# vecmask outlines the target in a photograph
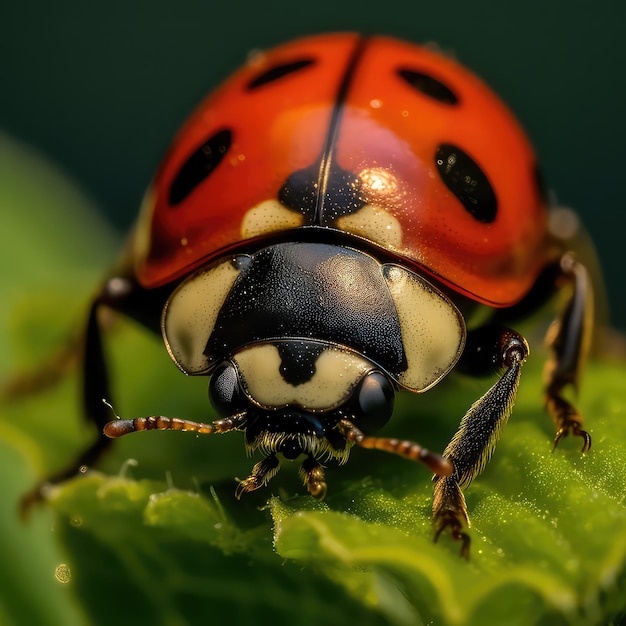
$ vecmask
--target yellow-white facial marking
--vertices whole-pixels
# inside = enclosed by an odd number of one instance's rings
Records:
[[[398,219],[384,209],[375,205],[367,204],[354,213],[338,218],[335,223],[337,227],[343,231],[354,234],[376,243],[387,249],[400,249],[402,244],[402,228]]]
[[[268,233],[272,233],[295,228],[302,226],[304,222],[304,216],[289,209],[276,200],[267,200],[252,208],[247,211],[243,218],[241,226],[241,235],[243,239],[258,237]]]
[[[416,392],[423,392],[438,383],[453,367],[460,356],[464,346],[466,333],[465,325],[462,315],[453,303],[421,277],[397,265],[386,265],[386,277],[399,319],[408,367],[399,377],[400,384]]]
[[[162,320],[162,331],[166,347],[171,357],[179,368],[187,374],[195,375],[207,372],[211,365],[207,357],[203,352],[210,336],[221,308],[235,280],[240,272],[229,260],[209,269],[198,272],[182,283],[170,297],[164,309]]]
[[[254,402],[264,408],[279,408],[289,406],[295,406],[312,411],[331,410],[346,402],[356,386],[366,373],[374,369],[372,363],[352,352],[329,344],[315,361],[315,372],[308,381],[297,385],[293,385],[285,381],[280,372],[282,361],[277,347],[269,343],[251,345],[236,353],[232,358],[245,391]]]

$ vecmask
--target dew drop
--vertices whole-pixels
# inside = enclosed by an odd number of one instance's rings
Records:
[[[68,565],[64,563],[57,565],[54,575],[56,579],[59,583],[66,584],[70,582],[71,578],[71,574],[70,569]]]

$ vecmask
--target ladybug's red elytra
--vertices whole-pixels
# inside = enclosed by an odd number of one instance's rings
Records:
[[[512,408],[529,344],[507,324],[565,285],[572,293],[550,334],[551,355],[546,367],[545,403],[556,425],[555,445],[567,433],[582,437],[585,452],[591,445],[577,410],[562,396],[563,388],[577,383],[592,328],[592,291],[587,272],[549,225],[549,210],[533,150],[511,112],[476,76],[437,51],[388,38],[343,33],[304,38],[255,56],[202,103],[176,137],[148,190],[134,237],[118,273],[106,281],[94,301],[87,326],[84,363],[86,412],[110,439],[137,430],[172,429],[209,433],[243,430],[247,447],[265,456],[237,486],[237,496],[266,485],[279,469],[280,458],[302,459],[301,478],[311,495],[322,498],[327,490],[322,461],[346,462],[352,445],[386,450],[426,464],[435,474],[434,517],[436,535],[448,531],[468,553],[468,517],[462,492],[486,464]],[[157,416],[112,421],[100,399],[110,398],[97,313],[102,306],[117,310],[162,333],[168,353],[184,374],[210,376],[210,399],[221,418],[208,424]],[[391,418],[396,391],[426,392],[454,369],[479,376],[500,369],[500,378],[468,411],[442,456],[411,442],[375,436],[376,431]],[[93,462],[109,440],[102,436],[73,466]],[[478,327],[468,325],[468,313],[481,306],[485,312]]]

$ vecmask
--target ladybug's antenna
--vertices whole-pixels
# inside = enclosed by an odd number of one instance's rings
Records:
[[[201,434],[225,433],[234,430],[242,430],[246,428],[247,413],[244,411],[228,417],[208,423],[202,423],[180,418],[172,418],[164,416],[151,416],[132,419],[118,419],[107,423],[102,430],[108,438],[117,438],[130,433],[147,430],[174,430],[186,432],[194,432]]]
[[[393,438],[375,437],[367,436],[351,422],[345,418],[338,422],[338,429],[347,441],[364,448],[381,450],[396,454],[405,458],[425,464],[436,475],[442,477],[451,476],[454,470],[452,462],[447,458],[424,448],[415,442]]]

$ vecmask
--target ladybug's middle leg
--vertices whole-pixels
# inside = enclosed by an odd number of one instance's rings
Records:
[[[584,266],[575,260],[571,254],[565,254],[561,260],[560,266],[562,279],[574,287],[569,301],[560,316],[549,329],[546,340],[552,354],[544,369],[546,406],[556,425],[555,448],[563,437],[572,434],[583,439],[582,452],[588,451],[591,445],[591,437],[582,427],[583,420],[579,412],[563,395],[563,390],[569,386],[576,390],[578,386],[581,370],[587,355],[591,338],[593,322],[593,294],[588,274]]]
[[[594,297],[592,283],[584,265],[575,259],[573,253],[565,252],[559,260],[547,266],[525,298],[514,306],[496,311],[491,320],[509,324],[535,313],[558,293],[571,288],[571,293],[557,320],[550,326],[546,338],[546,344],[551,353],[544,370],[545,392],[545,405],[556,426],[555,448],[563,437],[572,434],[583,439],[582,451],[586,452],[591,447],[591,437],[582,427],[583,421],[579,412],[563,393],[568,387],[576,391],[592,338],[594,319]]]
[[[465,531],[469,521],[464,497],[462,492],[483,469],[491,456],[501,432],[512,410],[520,380],[521,368],[529,353],[529,348],[524,338],[514,331],[490,326],[469,333],[464,358],[468,367],[471,359],[480,368],[496,367],[506,369],[500,378],[485,395],[472,405],[462,420],[459,429],[444,451],[443,456],[452,462],[454,470],[451,476],[445,477],[435,476],[433,515],[436,540],[446,529],[455,540],[463,541],[461,553],[466,559],[469,554],[469,538]]]

